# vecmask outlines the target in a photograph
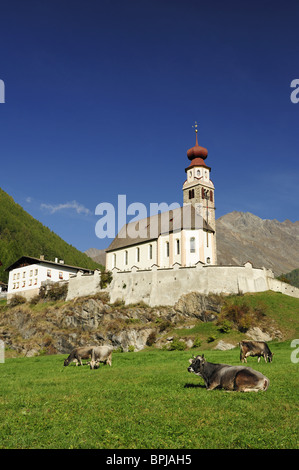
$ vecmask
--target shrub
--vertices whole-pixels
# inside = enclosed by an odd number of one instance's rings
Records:
[[[9,306],[12,307],[26,303],[26,298],[23,296],[16,294],[18,295],[15,295],[10,299]]]
[[[192,347],[195,348],[199,348],[201,345],[202,344],[200,338],[198,337],[194,340],[193,345]]]
[[[41,298],[39,295],[37,295],[33,297],[30,300],[30,305],[35,305],[40,302]]]
[[[114,307],[124,307],[125,305],[125,301],[121,299],[117,298],[119,299],[116,299],[114,303],[111,305]]]
[[[231,322],[227,320],[223,320],[222,322],[218,322],[217,325],[219,326],[218,330],[222,333],[229,333],[231,331],[232,327],[232,326]]]
[[[168,320],[163,319],[159,317],[157,317],[155,321],[158,326],[160,332],[164,331],[171,326],[171,322]]]
[[[48,288],[45,295],[45,299],[53,301],[61,300],[65,300],[68,290],[68,284],[64,283],[66,284],[55,283]]]
[[[101,273],[100,286],[101,289],[105,289],[111,282],[113,278],[112,272],[110,271],[106,271],[108,272],[103,272]]]
[[[128,352],[134,352],[135,350],[135,346],[133,345],[129,345],[128,350]]]
[[[151,346],[155,343],[156,339],[156,332],[154,331],[152,331],[149,335],[147,339],[146,344],[147,346]]]
[[[226,331],[230,323],[232,327],[234,325],[238,330],[242,332],[246,332],[249,328],[253,326],[260,320],[265,316],[267,308],[263,302],[260,302],[254,307],[251,306],[246,299],[242,299],[241,302],[234,299],[233,303],[228,299],[225,303],[218,318],[218,323],[221,329],[224,324],[223,332],[228,332]]]
[[[169,348],[167,349],[171,351],[173,350],[182,351],[186,349],[186,343],[183,341],[176,338],[171,342],[171,343]]]
[[[210,343],[216,340],[216,336],[214,335],[212,335],[207,338],[207,342]]]

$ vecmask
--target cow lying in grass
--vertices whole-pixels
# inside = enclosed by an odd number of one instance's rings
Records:
[[[253,368],[242,366],[232,366],[224,364],[218,364],[210,363],[205,360],[204,355],[199,355],[189,360],[190,366],[188,367],[188,371],[200,376],[204,379],[207,390],[212,390],[216,388],[222,388],[231,391],[241,391],[245,392],[262,390],[263,391],[267,390],[269,383],[269,379],[259,372],[252,369]]]

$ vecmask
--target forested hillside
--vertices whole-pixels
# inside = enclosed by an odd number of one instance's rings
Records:
[[[296,287],[299,287],[299,268],[297,268],[288,273],[284,274],[281,277],[280,275],[281,280],[283,280],[287,279],[290,283],[292,285]]]
[[[0,281],[7,282],[8,274],[4,270],[23,255],[38,257],[43,254],[45,259],[54,261],[55,257],[62,259],[68,264],[92,269],[99,268],[99,264],[95,262],[86,255],[67,243],[47,227],[32,217],[6,193],[0,187]]]

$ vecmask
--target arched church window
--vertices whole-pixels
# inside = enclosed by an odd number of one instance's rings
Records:
[[[195,237],[191,237],[190,240],[190,253],[195,253]]]
[[[169,242],[166,242],[166,257],[169,257]]]
[[[128,252],[126,249],[125,254],[125,265],[128,265]]]
[[[140,249],[138,246],[136,249],[136,261],[139,262],[140,260]]]
[[[150,244],[149,247],[149,259],[152,259],[152,244]]]

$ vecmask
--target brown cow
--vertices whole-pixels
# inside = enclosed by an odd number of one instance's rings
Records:
[[[216,388],[223,388],[232,391],[241,391],[246,392],[263,390],[262,391],[267,390],[269,383],[269,379],[259,372],[252,369],[253,368],[242,366],[232,366],[224,364],[218,364],[210,363],[205,360],[204,355],[196,357],[188,361],[192,364],[188,367],[188,372],[192,372],[202,377],[204,380],[207,390],[212,390]]]
[[[266,363],[267,361],[272,362],[273,352],[272,354],[267,344],[263,341],[256,341],[244,340],[239,343],[240,345],[240,360],[243,362],[247,362],[247,357],[251,356],[255,357],[257,356],[258,358],[258,362],[260,362],[260,358],[263,356]]]
[[[86,359],[91,358],[93,349],[96,346],[88,346],[86,347],[82,347],[73,349],[68,358],[64,360],[64,366],[68,366],[71,362],[75,362],[77,367],[78,363],[83,366],[82,359]]]

